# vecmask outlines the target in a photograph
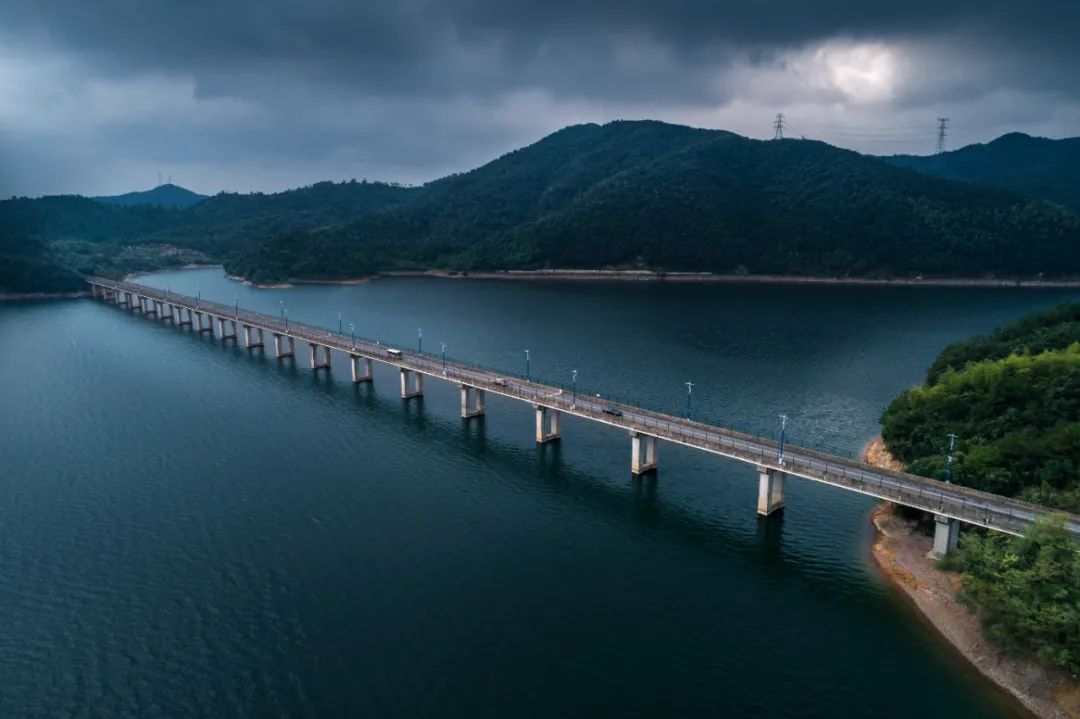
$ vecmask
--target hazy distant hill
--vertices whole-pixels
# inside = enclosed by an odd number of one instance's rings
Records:
[[[354,276],[386,268],[485,269],[543,267],[647,267],[664,270],[872,276],[1080,274],[1080,218],[1059,207],[1003,191],[954,182],[894,167],[880,160],[812,141],[755,141],[725,132],[701,130],[655,122],[617,122],[570,127],[472,171],[433,182],[410,204],[363,216],[342,226],[274,236],[228,264],[229,271],[259,280]]]
[[[114,196],[105,196],[92,198],[100,202],[108,204],[125,206],[148,205],[170,208],[179,208],[188,207],[207,199],[207,197],[171,183],[167,183],[146,191],[136,191]]]
[[[1080,213],[1080,137],[1057,140],[1034,137],[1020,133],[1009,133],[989,143],[971,145],[957,150],[930,156],[901,155],[883,158],[892,165],[910,167],[919,171],[952,179],[973,182],[1002,188],[1028,196],[1052,200]]]
[[[181,210],[153,205],[113,205],[78,196],[52,196],[40,198],[17,198],[0,202],[0,234],[35,242],[35,252],[46,262],[85,273],[115,274],[173,266],[193,261],[221,261],[246,250],[275,234],[339,224],[363,214],[412,200],[418,189],[380,183],[359,182],[323,183],[275,194],[222,193]]]

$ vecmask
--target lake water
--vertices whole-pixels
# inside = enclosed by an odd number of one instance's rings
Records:
[[[0,502],[0,717],[506,717],[510,716],[1007,717],[1016,712],[941,645],[876,573],[867,555],[871,500],[823,485],[789,481],[785,513],[763,521],[755,515],[756,474],[747,466],[662,443],[657,478],[631,479],[628,437],[612,429],[565,417],[561,446],[535,446],[531,407],[489,396],[487,418],[469,423],[458,418],[458,388],[429,379],[423,401],[401,401],[394,372],[377,366],[374,386],[352,386],[344,356],[335,356],[332,376],[311,373],[300,345],[296,364],[91,300],[0,304]],[[365,285],[259,289],[242,286],[211,269],[152,275],[145,283],[249,308],[336,328],[340,311],[343,331],[415,348],[421,327],[425,349],[523,374],[529,348],[532,376],[566,384],[577,368],[579,391],[621,397],[682,414],[690,380],[696,419],[775,432],[780,412],[790,416],[788,441],[854,453],[876,433],[878,415],[893,395],[918,380],[943,345],[1074,296],[1070,293],[974,289],[463,282],[398,278]]]

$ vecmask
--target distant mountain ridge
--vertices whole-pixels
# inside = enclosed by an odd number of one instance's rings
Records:
[[[895,164],[914,164],[926,158],[875,158],[809,140],[759,141],[728,133],[643,120],[570,126],[475,169],[414,187],[375,182],[323,183],[275,194],[219,194],[182,208],[150,204],[117,205],[76,196],[0,201],[0,234],[32,243],[42,260],[77,272],[115,275],[193,262],[222,262],[228,272],[262,283],[299,279],[343,279],[389,270],[439,269],[456,271],[542,268],[688,270],[722,273],[876,277],[1080,277],[1080,217],[1066,207],[1013,191],[947,179]]]
[[[171,183],[166,183],[146,191],[136,191],[113,196],[102,196],[90,198],[102,203],[123,206],[133,206],[144,205],[171,208],[183,208],[192,206],[204,200],[208,197]]]
[[[1030,197],[1048,199],[1061,204],[1080,214],[1080,138],[1050,139],[1013,132],[1002,136],[988,143],[970,145],[953,151],[927,156],[898,155],[882,158],[888,163],[947,178],[997,187]]]
[[[880,159],[807,140],[757,141],[722,131],[704,130],[651,121],[620,121],[601,125],[573,125],[474,170],[430,183],[412,203],[361,216],[343,225],[275,235],[226,263],[229,272],[258,281],[348,278],[388,269],[422,269],[639,268],[740,273],[888,277],[1080,274],[1080,218],[1065,209],[1002,190],[951,181],[892,166]]]

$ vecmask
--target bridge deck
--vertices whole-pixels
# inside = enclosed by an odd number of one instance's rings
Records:
[[[137,284],[92,277],[86,282],[109,290],[130,293],[259,328],[270,333],[299,340],[455,383],[461,384],[641,434],[647,435],[762,467],[779,470],[791,475],[824,483],[1006,533],[1020,534],[1037,519],[1061,512],[1001,496],[914,475],[882,469],[858,461],[786,444],[782,462],[779,458],[779,447],[775,441],[629,405],[582,395],[575,397],[560,388],[494,372],[457,361],[443,361],[434,357],[401,349],[398,356],[388,354],[390,348],[374,341],[344,337],[323,328],[277,318]],[[1066,515],[1066,526],[1072,535],[1080,539],[1080,516]]]

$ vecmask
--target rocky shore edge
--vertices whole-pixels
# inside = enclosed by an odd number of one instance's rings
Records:
[[[1080,719],[1080,685],[1062,672],[1050,670],[1029,659],[1014,659],[983,637],[978,617],[956,599],[964,578],[960,574],[939,569],[936,559],[927,557],[932,545],[932,538],[919,532],[915,523],[896,514],[892,503],[883,503],[871,512],[870,518],[876,530],[871,548],[871,556],[889,582],[955,650],[985,677],[1015,700],[1029,715],[1045,719]],[[868,463],[892,469],[902,468],[902,464],[889,454],[881,437],[877,437],[863,450],[863,459]]]

